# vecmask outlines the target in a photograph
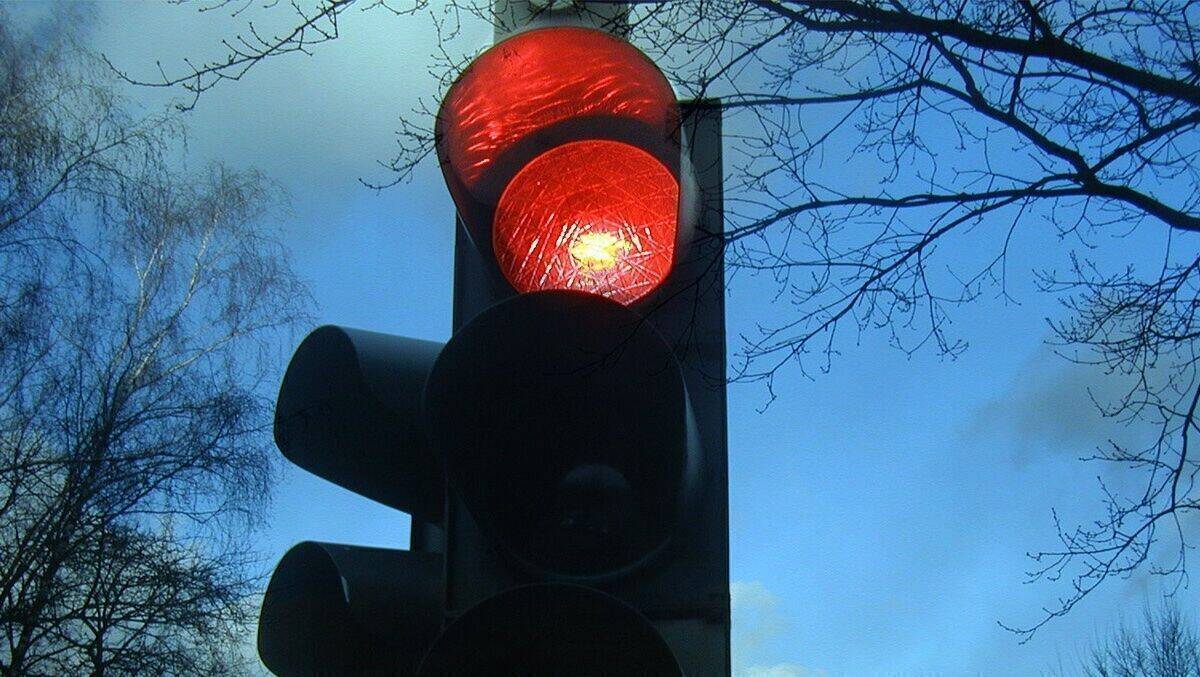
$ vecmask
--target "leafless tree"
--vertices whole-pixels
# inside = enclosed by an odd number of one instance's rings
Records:
[[[685,96],[722,98],[736,166],[726,194],[728,262],[738,268],[774,276],[781,312],[746,339],[737,377],[771,384],[785,370],[824,370],[842,345],[866,330],[882,330],[899,349],[956,355],[967,346],[949,325],[956,308],[991,292],[1007,298],[1015,274],[1008,263],[1030,242],[1054,242],[1067,265],[1033,275],[1033,284],[1063,300],[1064,311],[1048,321],[1062,356],[1132,378],[1132,387],[1117,401],[1097,402],[1104,414],[1155,429],[1150,443],[1134,448],[1108,443],[1089,458],[1112,465],[1141,485],[1130,492],[1102,487],[1108,511],[1091,525],[1058,528],[1062,546],[1035,554],[1030,579],[1060,581],[1066,591],[1034,621],[1012,629],[1027,639],[1047,622],[1068,612],[1106,580],[1146,568],[1183,585],[1190,542],[1184,524],[1200,510],[1194,435],[1200,430],[1197,357],[1200,335],[1200,196],[1197,160],[1200,118],[1200,4],[1183,0],[697,0],[636,6],[630,38],[656,57]],[[148,79],[150,85],[183,87],[193,97],[272,58],[338,37],[338,17],[352,8],[377,9],[381,3],[326,0],[277,9],[296,18],[272,38],[257,33],[228,42],[214,58]],[[388,165],[400,180],[431,151],[430,110],[400,122],[401,151]],[[431,13],[442,35],[451,36],[465,16],[490,17],[488,0],[458,0]],[[1123,238],[1156,259],[1106,267],[1122,255]],[[447,83],[464,60],[448,52],[438,55]],[[1104,246],[1117,251],[1106,258],[1093,253]],[[415,11],[419,4],[383,10]]]
[[[33,37],[18,31],[0,9],[0,674],[230,674],[242,669],[259,574],[245,538],[268,494],[272,472],[269,407],[260,382],[278,357],[270,337],[299,318],[306,298],[279,245],[265,228],[279,195],[262,176],[214,167],[199,175],[181,175],[165,161],[179,139],[180,125],[170,117],[130,118],[106,69],[72,42],[70,19]]]
[[[1174,604],[1165,603],[1156,610],[1145,607],[1141,627],[1132,627],[1124,623],[1104,641],[1091,651],[1090,657],[1083,662],[1080,673],[1089,677],[1200,677],[1200,639],[1190,621]]]

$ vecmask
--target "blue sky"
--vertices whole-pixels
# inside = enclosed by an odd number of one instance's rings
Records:
[[[807,379],[788,371],[777,385],[778,398],[761,414],[768,395],[760,384],[733,384],[729,392],[730,507],[735,666],[738,675],[1032,675],[1074,662],[1096,637],[1161,593],[1161,582],[1141,576],[1111,583],[1024,646],[995,622],[1028,623],[1062,591],[1052,586],[1022,584],[1026,552],[1055,546],[1050,510],[1057,507],[1068,525],[1100,514],[1097,468],[1076,461],[1108,436],[1137,436],[1099,417],[1088,402],[1088,391],[1115,392],[1113,383],[1050,355],[1044,318],[1060,312],[1053,299],[1035,293],[1028,279],[1032,268],[1063,265],[1053,236],[1035,229],[1023,233],[1010,266],[1016,303],[997,298],[994,290],[954,315],[954,330],[972,346],[956,361],[923,352],[911,358],[887,346],[882,332],[845,344],[830,373]],[[236,167],[257,167],[292,192],[294,212],[282,219],[298,272],[312,284],[319,321],[443,341],[450,330],[453,207],[434,162],[421,168],[412,182],[376,194],[357,180],[386,178],[374,162],[390,157],[397,118],[437,91],[429,72],[436,36],[427,23],[376,11],[343,15],[340,40],[268,63],[207,94],[189,117],[189,164],[220,160]],[[397,547],[407,544],[407,518],[289,467],[258,542],[264,559],[273,562],[294,543],[306,539]],[[199,19],[190,7],[110,2],[96,6],[87,41],[130,72],[152,78],[156,59],[178,68],[183,57],[210,56],[231,27],[218,18]],[[740,347],[737,336],[790,311],[774,299],[771,281],[740,272],[731,276],[727,300],[731,361]],[[1150,260],[1161,247],[1162,233],[1150,232],[1096,253],[1103,261]],[[491,27],[467,23],[454,46],[466,50],[489,43]],[[162,91],[130,90],[149,111],[167,100]],[[946,258],[978,256],[967,241],[939,253]],[[1181,591],[1181,606],[1200,609],[1200,590]],[[54,7],[31,4],[30,17]]]

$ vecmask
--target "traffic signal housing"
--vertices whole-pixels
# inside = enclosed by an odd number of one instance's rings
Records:
[[[458,375],[453,391],[464,394],[471,372],[479,376],[476,388],[453,413],[449,395],[430,408],[436,445],[445,453],[450,487],[446,519],[447,619],[480,628],[474,617],[502,592],[529,584],[581,584],[637,611],[667,643],[685,675],[729,673],[728,515],[720,131],[720,106],[713,101],[680,105],[658,85],[666,81],[643,55],[614,57],[621,67],[653,69],[636,77],[608,78],[604,58],[577,56],[563,44],[613,45],[614,53],[635,49],[616,38],[583,29],[541,28],[501,42],[480,56],[447,93],[438,122],[438,155],[461,218],[455,264],[455,333],[433,373]],[[582,176],[568,163],[560,173],[536,167],[592,141],[617,142],[656,159],[670,177],[675,203],[664,218],[672,232],[665,274],[625,286],[625,271],[646,276],[645,258],[662,252],[653,222],[627,207],[644,176],[635,171],[609,173],[597,155],[598,177]],[[547,200],[531,199],[516,218],[505,212],[506,195],[520,188],[523,174],[534,172]],[[608,234],[628,247],[599,245],[595,258],[612,262],[609,270],[570,254],[588,232]],[[511,250],[528,253],[521,276],[504,267],[506,218],[522,224]],[[485,159],[464,170],[453,147],[459,138],[472,138]],[[583,195],[585,210],[560,209],[559,195]],[[509,144],[504,129],[521,128],[525,140]],[[522,282],[527,276],[539,281],[536,294]],[[565,123],[554,113],[540,118],[540,111],[567,111]],[[471,129],[455,131],[457,119]]]
[[[514,296],[480,313],[452,337],[435,364],[426,395],[434,437],[445,458],[451,486],[505,557],[534,580],[603,581],[640,569],[667,549],[700,498],[702,458],[682,371],[668,343],[640,315],[607,298],[573,291],[541,291]]]
[[[359,494],[431,522],[442,520],[445,498],[441,461],[427,443],[421,410],[426,379],[441,348],[441,344],[326,325],[313,331],[298,347],[285,373],[276,405],[274,429],[276,443],[285,457],[300,467]],[[412,674],[441,628],[444,611],[444,557],[438,552],[406,551],[304,541],[288,551],[278,564],[265,592],[259,623],[258,650],[264,664],[277,675],[347,674]]]
[[[729,674],[728,521],[720,138],[720,106],[708,101],[681,106],[653,62],[619,38],[580,27],[553,27],[517,34],[481,55],[450,89],[437,122],[437,150],[457,211],[454,281],[454,333],[446,345],[339,327],[321,327],[300,344],[284,378],[276,410],[276,443],[288,459],[319,476],[414,516],[410,550],[391,550],[306,542],[284,555],[268,587],[260,620],[259,655],[276,674]]]

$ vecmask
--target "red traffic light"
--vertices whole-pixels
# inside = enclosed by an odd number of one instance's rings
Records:
[[[563,26],[528,31],[499,43],[476,59],[446,94],[436,123],[437,150],[450,191],[478,247],[494,252],[499,270],[518,292],[566,288],[599,294],[627,304],[642,298],[664,280],[671,268],[678,236],[680,184],[679,108],[667,79],[645,55],[623,40],[597,30]]]
[[[680,184],[656,158],[629,144],[603,140],[588,140],[563,145],[539,155],[515,176],[502,196],[494,219],[493,248],[500,270],[518,292],[565,289],[596,293],[628,305],[656,287],[670,273],[674,250]]]

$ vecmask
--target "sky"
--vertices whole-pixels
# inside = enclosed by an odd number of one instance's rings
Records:
[[[1012,301],[991,293],[955,313],[953,329],[971,348],[953,361],[924,351],[911,357],[889,347],[883,333],[870,332],[845,346],[828,373],[782,375],[771,403],[762,384],[729,385],[730,533],[735,674],[744,677],[835,675],[1033,675],[1074,665],[1096,639],[1163,593],[1163,582],[1143,576],[1111,581],[1066,617],[1049,625],[1024,646],[996,623],[1028,624],[1064,590],[1052,585],[1022,583],[1031,564],[1024,553],[1056,546],[1051,509],[1069,525],[1100,515],[1099,469],[1076,460],[1106,438],[1138,435],[1097,416],[1088,392],[1115,392],[1113,382],[1056,358],[1045,345],[1047,317],[1062,316],[1054,299],[1036,293],[1028,280],[1031,269],[1061,264],[1053,237],[1034,231],[1014,246]],[[343,16],[339,40],[274,60],[206,94],[189,116],[188,164],[198,168],[211,161],[261,170],[291,192],[292,212],[281,219],[297,271],[312,286],[318,324],[330,323],[441,341],[450,333],[453,207],[435,162],[420,167],[411,183],[373,192],[358,181],[388,179],[376,162],[391,157],[398,118],[436,95],[437,82],[429,73],[438,37],[425,20],[352,10]],[[133,75],[153,77],[157,60],[168,68],[218,53],[219,40],[237,30],[218,11],[198,16],[194,4],[100,3],[84,14],[87,44]],[[293,468],[287,468],[257,543],[264,561],[273,562],[301,539],[404,548],[408,518]],[[774,299],[772,281],[739,272],[728,274],[727,320],[731,363],[756,324],[790,311]],[[453,47],[468,51],[490,43],[491,28],[481,23],[464,25]],[[1162,244],[1152,232],[1123,243],[1120,256],[1149,260]],[[129,89],[127,94],[149,112],[175,95],[161,90]],[[1200,590],[1179,591],[1182,608],[1200,609]],[[23,17],[30,20],[62,6],[29,4]]]

